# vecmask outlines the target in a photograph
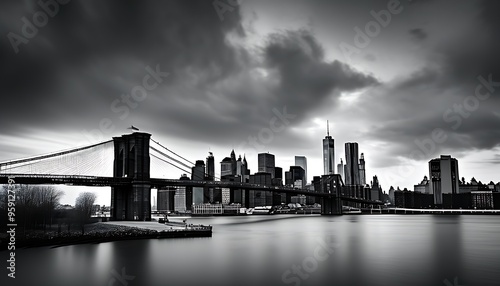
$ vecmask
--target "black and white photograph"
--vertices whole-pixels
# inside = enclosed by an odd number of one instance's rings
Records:
[[[500,286],[500,1],[488,0],[4,0],[0,1],[0,237],[1,285],[92,286],[281,286],[404,286]]]

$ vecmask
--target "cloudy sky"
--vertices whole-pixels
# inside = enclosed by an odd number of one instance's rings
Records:
[[[324,0],[240,1],[73,1],[66,4],[42,6],[35,1],[2,1],[0,5],[0,90],[2,94],[0,141],[0,161],[87,145],[129,132],[126,128],[132,124],[173,150],[193,161],[205,158],[210,149],[219,163],[234,147],[236,154],[246,154],[252,172],[257,170],[257,152],[270,152],[276,155],[277,165],[288,170],[296,154],[308,157],[308,179],[322,174],[322,140],[326,134],[326,120],[330,121],[330,133],[335,139],[337,161],[344,156],[344,142],[358,142],[367,162],[367,181],[376,174],[386,191],[391,185],[411,188],[427,174],[427,161],[441,154],[449,154],[459,159],[460,175],[468,180],[473,176],[484,182],[499,181],[500,145],[500,37],[499,1],[328,1]],[[181,172],[169,166],[168,176],[175,179]]]

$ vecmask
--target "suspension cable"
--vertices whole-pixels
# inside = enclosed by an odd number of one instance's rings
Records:
[[[189,163],[189,164],[194,165],[192,162],[185,158],[179,155],[166,147],[157,141],[153,140],[155,139],[150,138],[153,142],[157,144],[166,150],[177,156],[182,159]]]
[[[167,161],[167,160],[161,158],[153,154],[149,154],[152,156],[164,162],[166,162],[166,163],[171,165],[184,172],[191,174],[191,172],[185,170],[172,163]]]
[[[27,162],[44,159],[53,157],[72,153],[92,148],[101,145],[113,142],[113,140],[110,140],[102,142],[95,144],[94,144],[87,146],[61,151],[55,153],[51,153],[37,156],[26,158],[2,162],[1,161],[0,166],[4,166],[22,163]]]

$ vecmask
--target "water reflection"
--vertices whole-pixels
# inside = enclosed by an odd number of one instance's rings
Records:
[[[16,255],[18,263],[16,283],[10,280],[8,285],[122,285],[111,272],[121,273],[124,268],[126,274],[134,278],[127,285],[295,285],[282,282],[282,275],[294,266],[302,267],[305,260],[311,261],[320,239],[327,241],[334,240],[338,245],[325,261],[320,261],[308,275],[307,279],[299,279],[301,285],[444,285],[443,280],[448,279],[453,286],[453,280],[456,276],[460,285],[494,285],[500,281],[500,229],[498,216],[461,216],[421,215],[409,216],[387,215],[330,217],[314,216],[275,216],[203,218],[190,219],[192,223],[214,224],[213,238],[122,241],[109,243],[70,246],[55,248],[35,248],[18,250]]]

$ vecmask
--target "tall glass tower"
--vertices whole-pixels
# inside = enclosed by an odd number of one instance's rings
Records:
[[[327,120],[327,135],[323,140],[323,155],[324,171],[324,175],[328,175],[336,173],[335,172],[335,150],[334,139],[330,136],[329,131],[329,125]]]
[[[338,174],[340,174],[344,181],[345,179],[344,169],[344,165],[341,157],[340,162],[341,163],[337,165],[337,170]]]
[[[305,183],[306,185],[308,181],[307,174],[307,158],[304,156],[295,156],[295,166],[299,166],[303,168],[305,171],[305,175],[304,177]]]
[[[207,180],[209,181],[213,181],[215,176],[215,168],[214,157],[212,152],[209,152],[209,156],[206,159],[206,172]]]
[[[345,155],[346,159],[345,172],[345,185],[360,185],[360,179],[358,151],[358,143],[354,142],[346,142],[345,145]]]
[[[359,162],[359,171],[360,181],[360,185],[366,185],[366,167],[365,169],[366,164],[364,158],[364,153],[361,153],[361,156]]]
[[[273,154],[267,153],[259,153],[258,156],[258,172],[266,172],[271,174],[271,178],[274,178],[275,174],[275,157]]]

